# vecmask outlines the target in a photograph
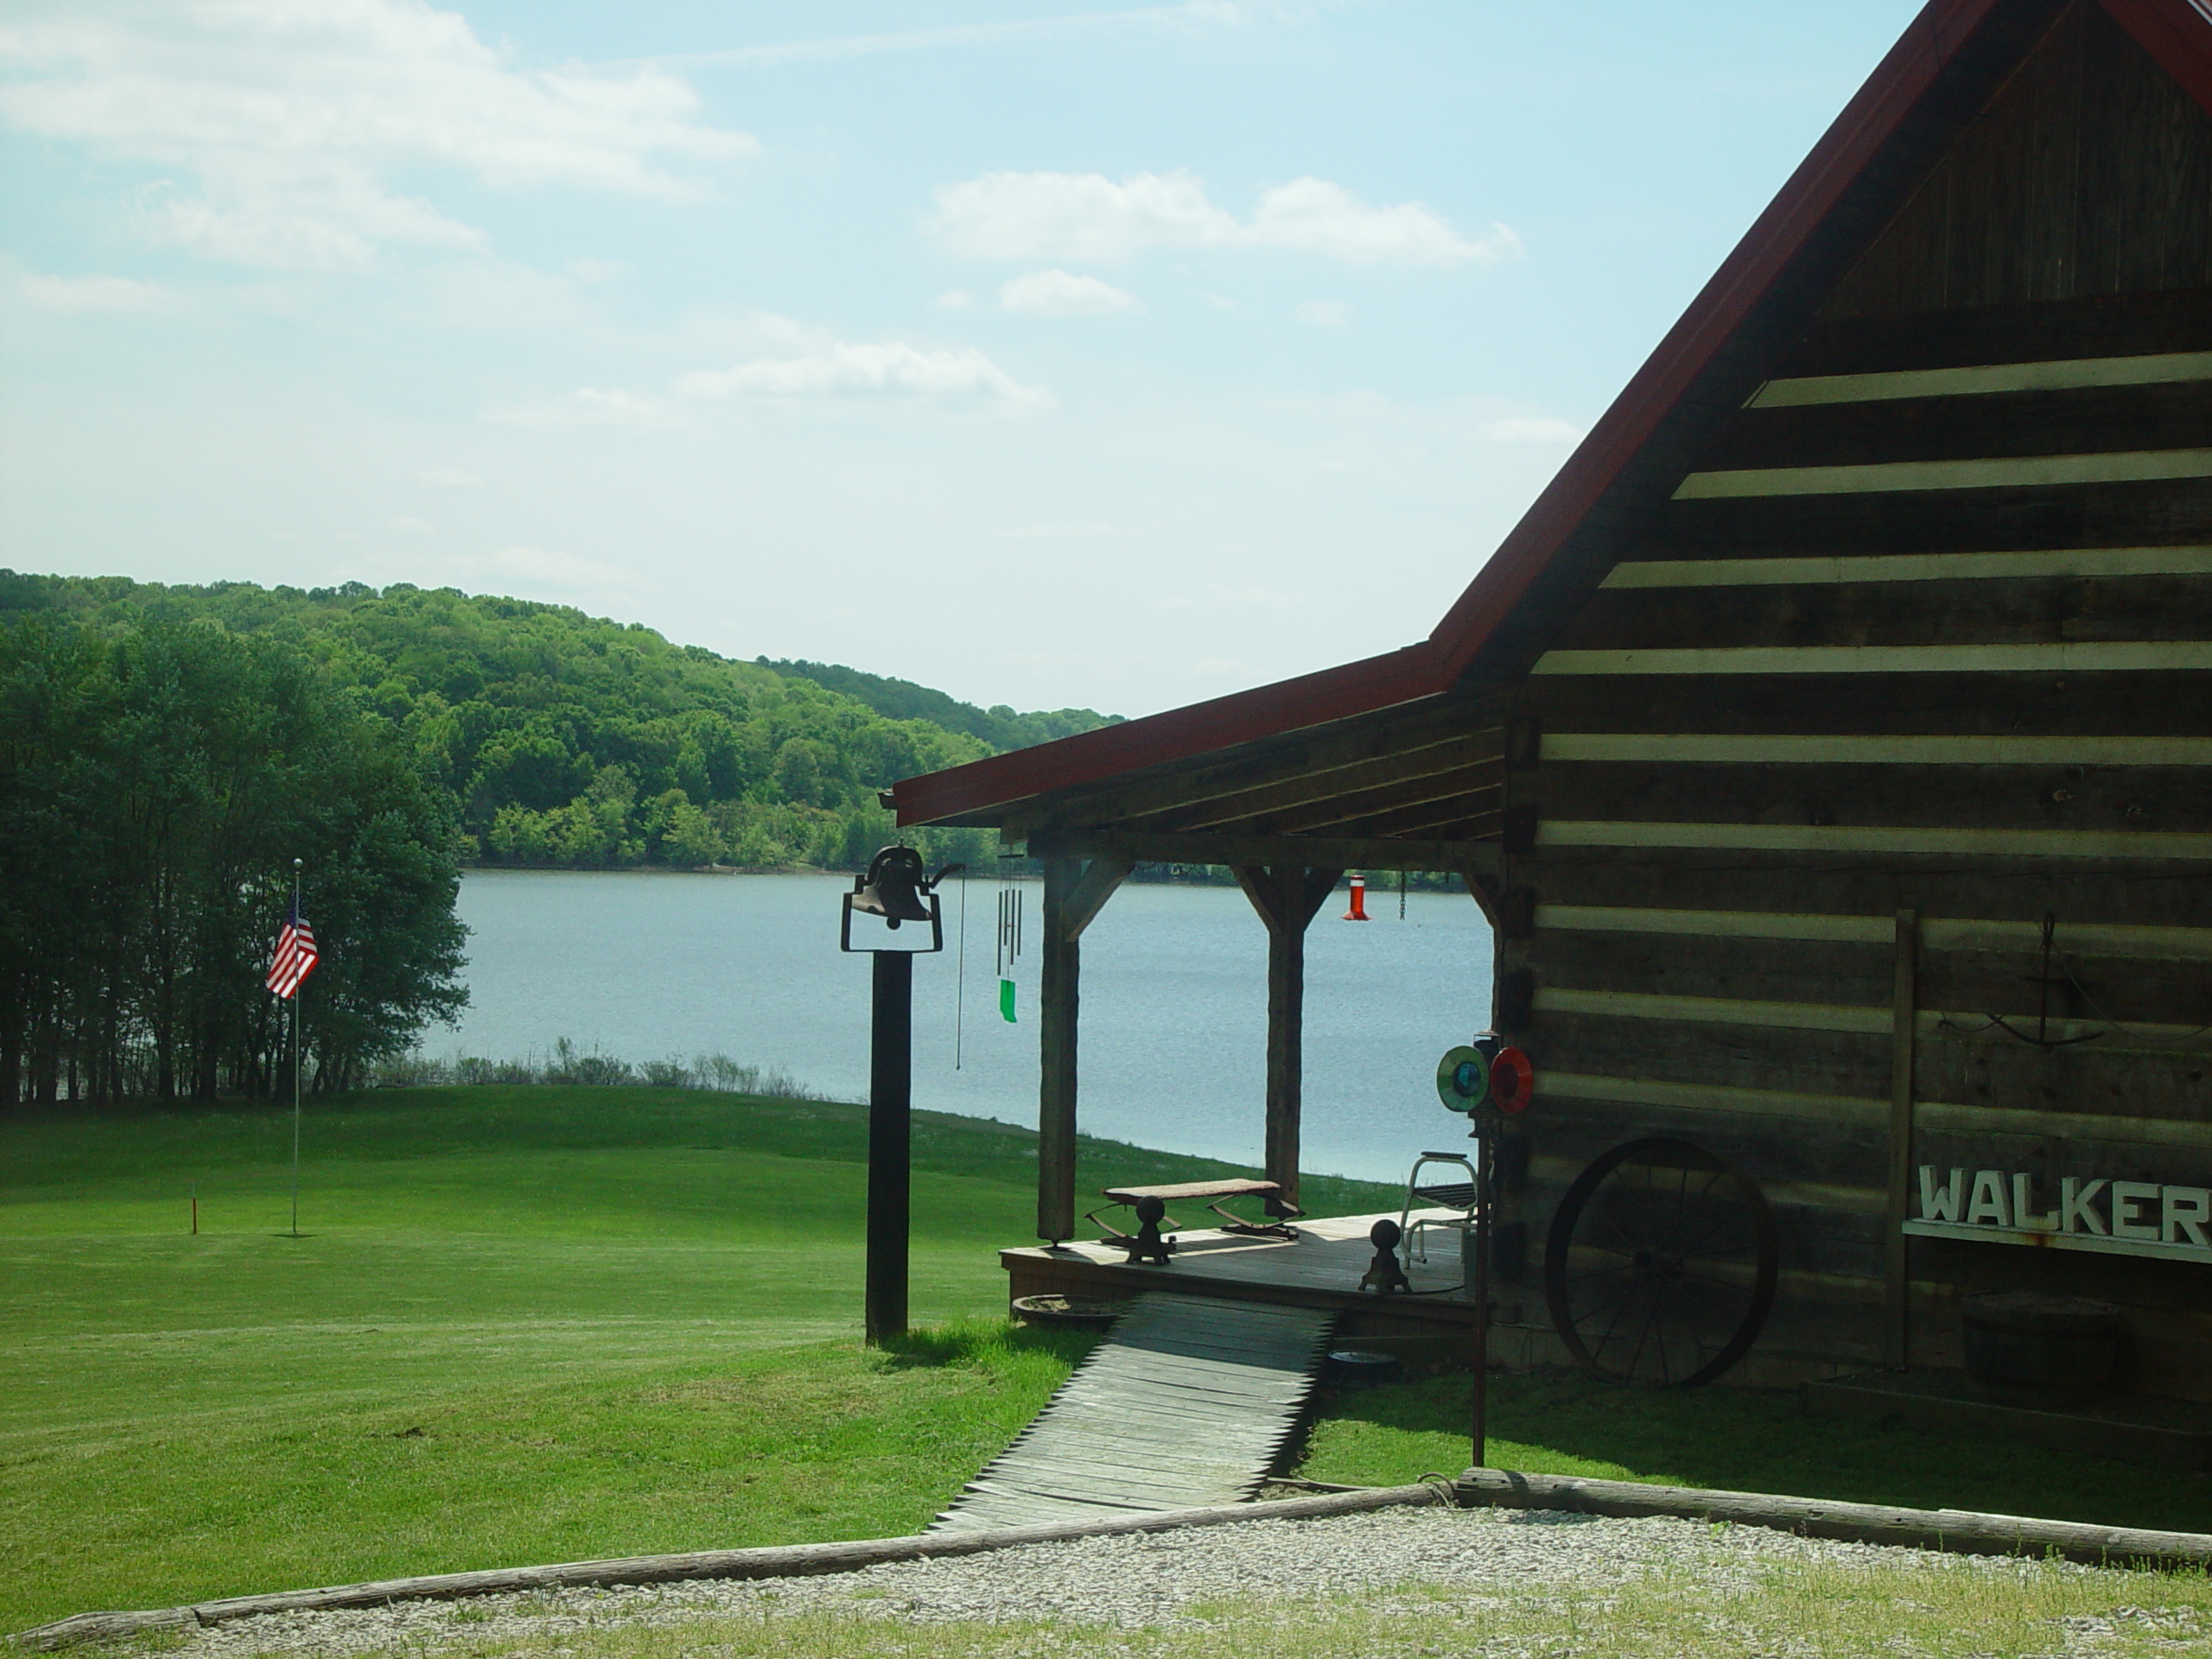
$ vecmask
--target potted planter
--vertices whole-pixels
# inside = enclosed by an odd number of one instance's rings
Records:
[[[1027,1325],[1052,1327],[1107,1330],[1128,1308],[1127,1302],[1093,1300],[1049,1294],[1014,1298],[1011,1305],[1014,1313]]]

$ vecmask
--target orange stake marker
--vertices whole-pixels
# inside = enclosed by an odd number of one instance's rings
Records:
[[[1364,908],[1365,877],[1354,872],[1350,877],[1350,908],[1341,920],[1366,922],[1370,919]]]

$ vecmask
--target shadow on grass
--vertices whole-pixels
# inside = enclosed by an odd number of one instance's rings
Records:
[[[1490,1464],[1523,1471],[1936,1509],[1951,1508],[2186,1531],[2212,1531],[2212,1479],[2196,1472],[2052,1452],[1993,1436],[1813,1418],[1802,1413],[1796,1392],[1632,1389],[1569,1373],[1492,1376],[1490,1388]],[[1452,1376],[1337,1395],[1322,1402],[1308,1430],[1301,1473],[1319,1481],[1382,1484],[1412,1481],[1430,1470],[1458,1471],[1471,1460],[1469,1379]]]
[[[970,1318],[912,1330],[884,1344],[887,1365],[894,1370],[989,1365],[1027,1357],[1052,1360],[1071,1368],[1087,1357],[1100,1338],[1097,1332],[1030,1326],[1008,1320]]]

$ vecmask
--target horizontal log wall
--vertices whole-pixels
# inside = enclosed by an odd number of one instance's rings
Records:
[[[1911,1077],[1916,1162],[2026,1173],[2212,1185],[2212,121],[2093,4],[2076,5],[1867,255],[1768,385],[1729,421],[1535,667],[1504,747],[1505,888],[1529,919],[1499,941],[1500,1012],[1541,1065],[1528,1211],[1540,1231],[1574,1173],[1611,1145],[1655,1134],[1699,1141],[1752,1174],[1775,1205],[1783,1242],[1782,1293],[1755,1370],[1764,1381],[1882,1361],[1897,912],[1917,916]],[[2033,1286],[2097,1294],[2124,1305],[2136,1386],[2212,1399],[2212,1266],[1927,1238],[1910,1244],[1915,1357],[1956,1363],[1958,1300],[1970,1291]]]

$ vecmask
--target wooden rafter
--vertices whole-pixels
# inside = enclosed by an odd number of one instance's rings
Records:
[[[1114,830],[1040,832],[1028,840],[1027,849],[1033,857],[1116,856],[1137,861],[1202,864],[1295,864],[1313,868],[1457,871],[1470,869],[1495,871],[1500,852],[1496,839],[1464,839],[1206,835],[1162,835]]]
[[[1419,785],[1433,778],[1502,762],[1503,733],[1495,728],[1409,747],[1393,747],[1389,753],[1339,767],[1315,769],[1302,767],[1255,786],[1209,797],[1164,812],[1141,815],[1141,828],[1173,830],[1198,830],[1291,810],[1371,789],[1396,785]]]
[[[1420,776],[1425,752],[1466,743],[1471,735],[1499,725],[1497,709],[1476,699],[1455,695],[1243,747],[1203,763],[1135,772],[1106,785],[1041,795],[992,817],[1016,834],[1048,823],[1126,823],[1191,809],[1237,793],[1365,766],[1404,766],[1409,776]]]
[[[1236,828],[1263,834],[1338,833],[1337,826],[1364,823],[1403,809],[1429,809],[1433,804],[1502,793],[1504,785],[1502,763],[1483,767],[1458,770],[1399,785],[1359,791],[1313,804],[1296,810],[1271,814]],[[1392,830],[1377,829],[1351,833],[1390,834]]]
[[[1329,827],[1328,833],[1373,837],[1436,836],[1444,827],[1490,817],[1502,817],[1503,790],[1502,783],[1432,801],[1414,803]]]

